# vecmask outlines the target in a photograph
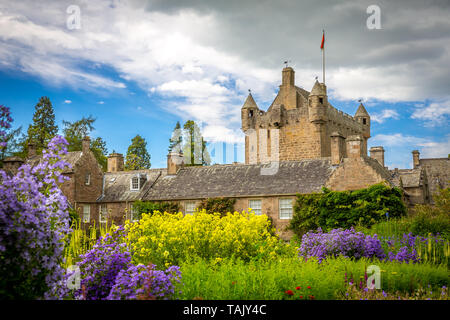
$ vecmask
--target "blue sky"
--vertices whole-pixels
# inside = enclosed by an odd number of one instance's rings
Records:
[[[450,78],[448,70],[450,63],[450,38],[449,6],[444,3],[416,1],[378,2],[381,9],[381,30],[368,30],[366,23],[369,2],[337,1],[332,5],[324,1],[280,1],[277,5],[252,1],[211,2],[207,1],[69,1],[0,1],[0,103],[12,108],[14,127],[23,126],[24,132],[31,122],[35,105],[41,96],[48,96],[52,100],[58,126],[62,129],[62,120],[74,121],[90,114],[97,119],[92,137],[100,136],[106,141],[108,150],[124,153],[134,135],[139,134],[147,140],[153,167],[166,167],[167,142],[176,123],[192,119],[199,123],[204,136],[216,150],[214,162],[223,163],[222,144],[227,143],[227,162],[243,161],[243,134],[240,129],[240,109],[250,89],[259,107],[266,110],[277,92],[284,60],[289,60],[296,73],[296,85],[310,91],[315,77],[321,75],[320,44],[322,29],[326,30],[327,83],[329,100],[335,107],[353,115],[361,98],[372,119],[372,135],[368,147],[381,145],[386,149],[385,160],[389,167],[409,168],[412,162],[411,150],[418,149],[423,157],[446,157],[450,150],[449,116],[450,112]],[[79,7],[80,28],[68,28],[73,11],[67,12],[70,5]],[[237,143],[237,155],[232,154]]]

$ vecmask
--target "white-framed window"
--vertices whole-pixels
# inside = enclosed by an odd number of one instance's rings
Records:
[[[83,212],[83,222],[85,223],[89,223],[90,221],[90,205],[84,205],[82,206]]]
[[[186,201],[185,204],[185,215],[188,214],[193,214],[195,212],[196,206],[195,201]]]
[[[250,200],[249,201],[249,208],[251,208],[256,215],[261,215],[262,213],[262,200],[260,199],[252,199]]]
[[[133,222],[139,221],[139,213],[137,209],[131,204],[127,213],[126,219],[131,221],[132,222]]]
[[[85,185],[90,185],[91,178],[90,173],[87,173],[85,176]]]
[[[107,221],[107,206],[106,204],[102,204],[100,205],[99,214],[99,222],[102,223],[106,223]]]
[[[136,177],[132,177],[130,183],[130,190],[139,190],[140,188],[139,189],[140,185],[139,187],[140,180],[139,182],[139,177],[135,176]]]
[[[290,198],[283,198],[279,199],[279,215],[280,219],[292,219],[293,213],[293,200]]]

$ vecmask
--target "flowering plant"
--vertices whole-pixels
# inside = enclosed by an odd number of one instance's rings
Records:
[[[154,265],[145,266],[141,264],[136,266],[130,265],[128,269],[122,269],[117,276],[115,283],[107,299],[112,300],[119,300],[140,299],[144,300],[151,299],[170,299],[173,295],[175,291],[174,286],[176,282],[180,282],[181,277],[181,273],[178,266],[170,266],[166,271],[156,270]]]
[[[320,228],[315,232],[309,232],[303,235],[301,244],[298,250],[299,255],[305,257],[306,259],[317,256],[319,263],[328,256],[343,256],[358,259],[362,257],[370,258],[375,257],[383,260],[386,256],[381,246],[381,242],[377,237],[377,235],[371,236],[366,236],[361,232],[357,232],[352,228],[347,230],[337,229],[332,230],[328,233],[323,233]]]
[[[10,176],[0,169],[0,262],[0,271],[1,275],[0,284],[0,296],[7,298],[19,299],[56,298],[64,296],[63,287],[58,284],[65,279],[65,271],[62,267],[64,246],[64,236],[70,232],[68,223],[69,219],[67,210],[68,204],[58,185],[67,179],[62,173],[64,169],[70,166],[67,162],[61,160],[61,156],[67,152],[65,139],[60,136],[55,136],[49,143],[39,164],[33,167],[27,164],[21,166],[16,175]]]
[[[76,299],[96,300],[105,300],[109,294],[113,286],[120,271],[129,267],[131,259],[131,255],[124,240],[126,236],[122,226],[121,226],[111,234],[108,233],[105,237],[99,239],[92,249],[85,254],[81,256],[82,260],[77,264],[80,268],[81,282],[82,289],[76,290],[75,295]]]

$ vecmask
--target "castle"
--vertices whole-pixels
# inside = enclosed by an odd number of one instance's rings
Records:
[[[367,148],[370,135],[370,116],[361,103],[353,116],[340,112],[328,102],[326,85],[316,81],[310,92],[295,86],[295,72],[290,66],[282,69],[282,80],[278,94],[266,112],[259,109],[250,92],[241,110],[242,129],[245,134],[245,164],[239,163],[205,166],[183,166],[183,154],[172,152],[167,155],[167,168],[130,171],[124,171],[123,154],[115,153],[108,156],[107,172],[103,173],[93,154],[89,149],[90,142],[88,136],[83,140],[82,151],[70,152],[62,159],[72,164],[72,169],[63,173],[71,178],[60,186],[72,207],[76,209],[85,224],[102,223],[110,220],[119,225],[126,219],[136,220],[137,214],[132,205],[136,200],[151,201],[177,202],[185,214],[192,214],[204,198],[228,197],[236,200],[234,209],[238,211],[252,209],[257,214],[266,214],[271,218],[280,235],[287,238],[291,235],[283,229],[292,217],[295,195],[320,192],[323,187],[338,191],[364,188],[377,183],[403,188],[406,204],[430,203],[432,194],[439,188],[449,187],[450,175],[450,158],[432,159],[420,159],[418,150],[412,151],[414,168],[389,170],[384,164],[384,150],[382,146],[372,147],[368,152]],[[12,173],[23,163],[23,159],[13,157],[4,160],[4,169]],[[41,158],[30,144],[28,163],[35,165]]]

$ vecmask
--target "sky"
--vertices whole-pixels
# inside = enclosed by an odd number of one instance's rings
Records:
[[[146,139],[153,168],[165,167],[169,139],[177,121],[184,122],[191,119],[197,122],[208,145],[214,163],[244,162],[244,135],[240,128],[240,110],[250,89],[260,109],[267,110],[276,95],[285,61],[295,70],[296,85],[310,91],[317,76],[322,79],[322,59],[320,44],[325,29],[326,80],[329,102],[335,107],[351,115],[355,114],[360,98],[371,116],[371,137],[367,146],[384,146],[385,162],[389,168],[412,168],[412,150],[419,150],[422,158],[446,157],[450,152],[450,2],[446,0],[424,1],[319,1],[195,0],[111,1],[0,0],[0,103],[11,108],[14,128],[21,126],[26,133],[40,96],[48,96],[53,104],[57,123],[62,135],[63,121],[75,121],[90,115],[96,118],[91,138],[101,137],[106,141],[108,150],[125,154],[132,138],[138,134]],[[370,5],[376,5],[379,11],[371,9]],[[223,149],[224,144],[227,151],[224,158]]]

